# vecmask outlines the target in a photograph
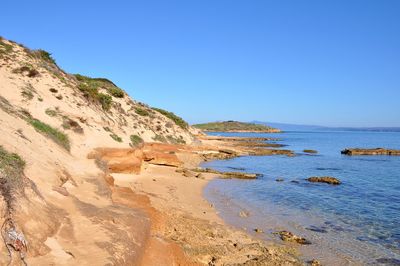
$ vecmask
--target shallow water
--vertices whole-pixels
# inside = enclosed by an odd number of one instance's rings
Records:
[[[339,154],[341,150],[347,147],[373,148],[378,147],[400,149],[400,132],[288,132],[277,134],[253,134],[213,133],[219,135],[232,136],[244,136],[277,137],[281,139],[278,143],[290,145],[284,148],[293,150],[299,155],[294,157],[278,156],[257,156],[241,157],[230,160],[209,162],[202,166],[228,171],[232,168],[242,168],[247,172],[253,172],[265,174],[260,179],[248,181],[238,180],[213,180],[205,189],[205,196],[213,202],[223,218],[234,225],[251,231],[255,228],[261,228],[266,232],[259,237],[270,239],[277,239],[273,232],[280,229],[287,229],[306,237],[312,241],[313,245],[300,248],[306,259],[317,258],[329,265],[342,265],[358,263],[375,265],[385,261],[389,265],[400,265],[400,156],[355,156],[351,157]],[[303,180],[310,176],[324,176],[327,175],[339,178],[343,183],[339,186],[311,183]],[[319,151],[315,156],[302,153],[303,149],[313,149]],[[239,211],[244,209],[250,212],[250,217],[242,218],[238,216]],[[283,178],[284,182],[276,182],[276,178]]]

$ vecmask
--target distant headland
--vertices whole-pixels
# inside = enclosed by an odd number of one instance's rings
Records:
[[[204,131],[227,132],[247,132],[268,133],[278,133],[282,130],[265,125],[263,125],[252,123],[248,123],[230,120],[230,121],[215,122],[200,124],[196,124],[192,126],[199,129],[200,129]]]

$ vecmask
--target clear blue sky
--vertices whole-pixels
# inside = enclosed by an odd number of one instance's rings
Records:
[[[279,0],[241,1],[237,0],[149,1],[27,1],[3,0],[1,4],[0,35],[24,44],[31,48],[42,48],[52,53],[60,66],[68,72],[109,78],[135,98],[151,105],[171,110],[193,123],[198,122],[233,119],[246,121],[255,120],[339,126],[400,126],[400,0]]]

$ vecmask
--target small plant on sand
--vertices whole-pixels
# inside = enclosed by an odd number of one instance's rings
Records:
[[[149,111],[146,110],[146,109],[139,107],[135,107],[134,109],[136,114],[140,115],[141,116],[148,116],[150,115]]]
[[[136,135],[131,135],[130,138],[131,141],[130,146],[132,147],[136,147],[143,143],[144,142],[142,138],[140,136]]]
[[[14,153],[10,153],[5,150],[1,145],[0,148],[0,168],[1,178],[6,178],[10,180],[15,180],[20,178],[23,173],[24,167],[25,167],[25,163],[23,159],[18,155]]]
[[[27,76],[31,78],[39,76],[40,74],[37,70],[30,66],[24,66],[17,68],[12,71],[13,73],[18,74],[22,74]]]
[[[24,88],[21,92],[22,97],[26,99],[27,100],[32,100],[34,97],[33,93],[29,90],[25,89]]]
[[[187,129],[189,124],[180,117],[171,112],[158,108],[151,108],[154,110],[160,113],[170,119],[177,125],[183,129]]]
[[[3,54],[7,54],[12,52],[13,50],[13,46],[11,45],[6,43],[2,37],[0,37],[0,55]]]
[[[166,138],[164,136],[156,134],[152,139],[155,141],[160,141],[158,142],[166,143],[168,142]]]
[[[186,144],[186,141],[181,137],[183,136],[177,137],[173,137],[175,136],[168,135],[167,138],[168,142],[172,144]]]
[[[49,108],[48,107],[45,111],[45,113],[51,117],[53,117],[57,116],[58,112],[55,110],[53,110]]]
[[[122,142],[122,138],[116,134],[115,133],[111,133],[113,134],[110,134],[110,137],[114,139],[114,140],[118,142]]]
[[[40,49],[32,52],[35,56],[45,61],[53,64],[56,65],[56,61],[55,60],[51,55],[52,54],[44,50]]]
[[[69,151],[70,149],[70,142],[68,136],[62,132],[41,121],[37,119],[32,118],[28,118],[28,122],[35,128],[35,130],[44,135],[48,137],[58,144],[64,148]]]

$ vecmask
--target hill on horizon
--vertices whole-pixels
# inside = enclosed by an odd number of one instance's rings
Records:
[[[283,131],[363,131],[384,132],[400,132],[400,127],[334,127],[315,125],[292,124],[288,123],[270,122],[266,122],[254,120],[249,123],[253,123],[263,125],[268,125],[277,128],[281,129]]]

